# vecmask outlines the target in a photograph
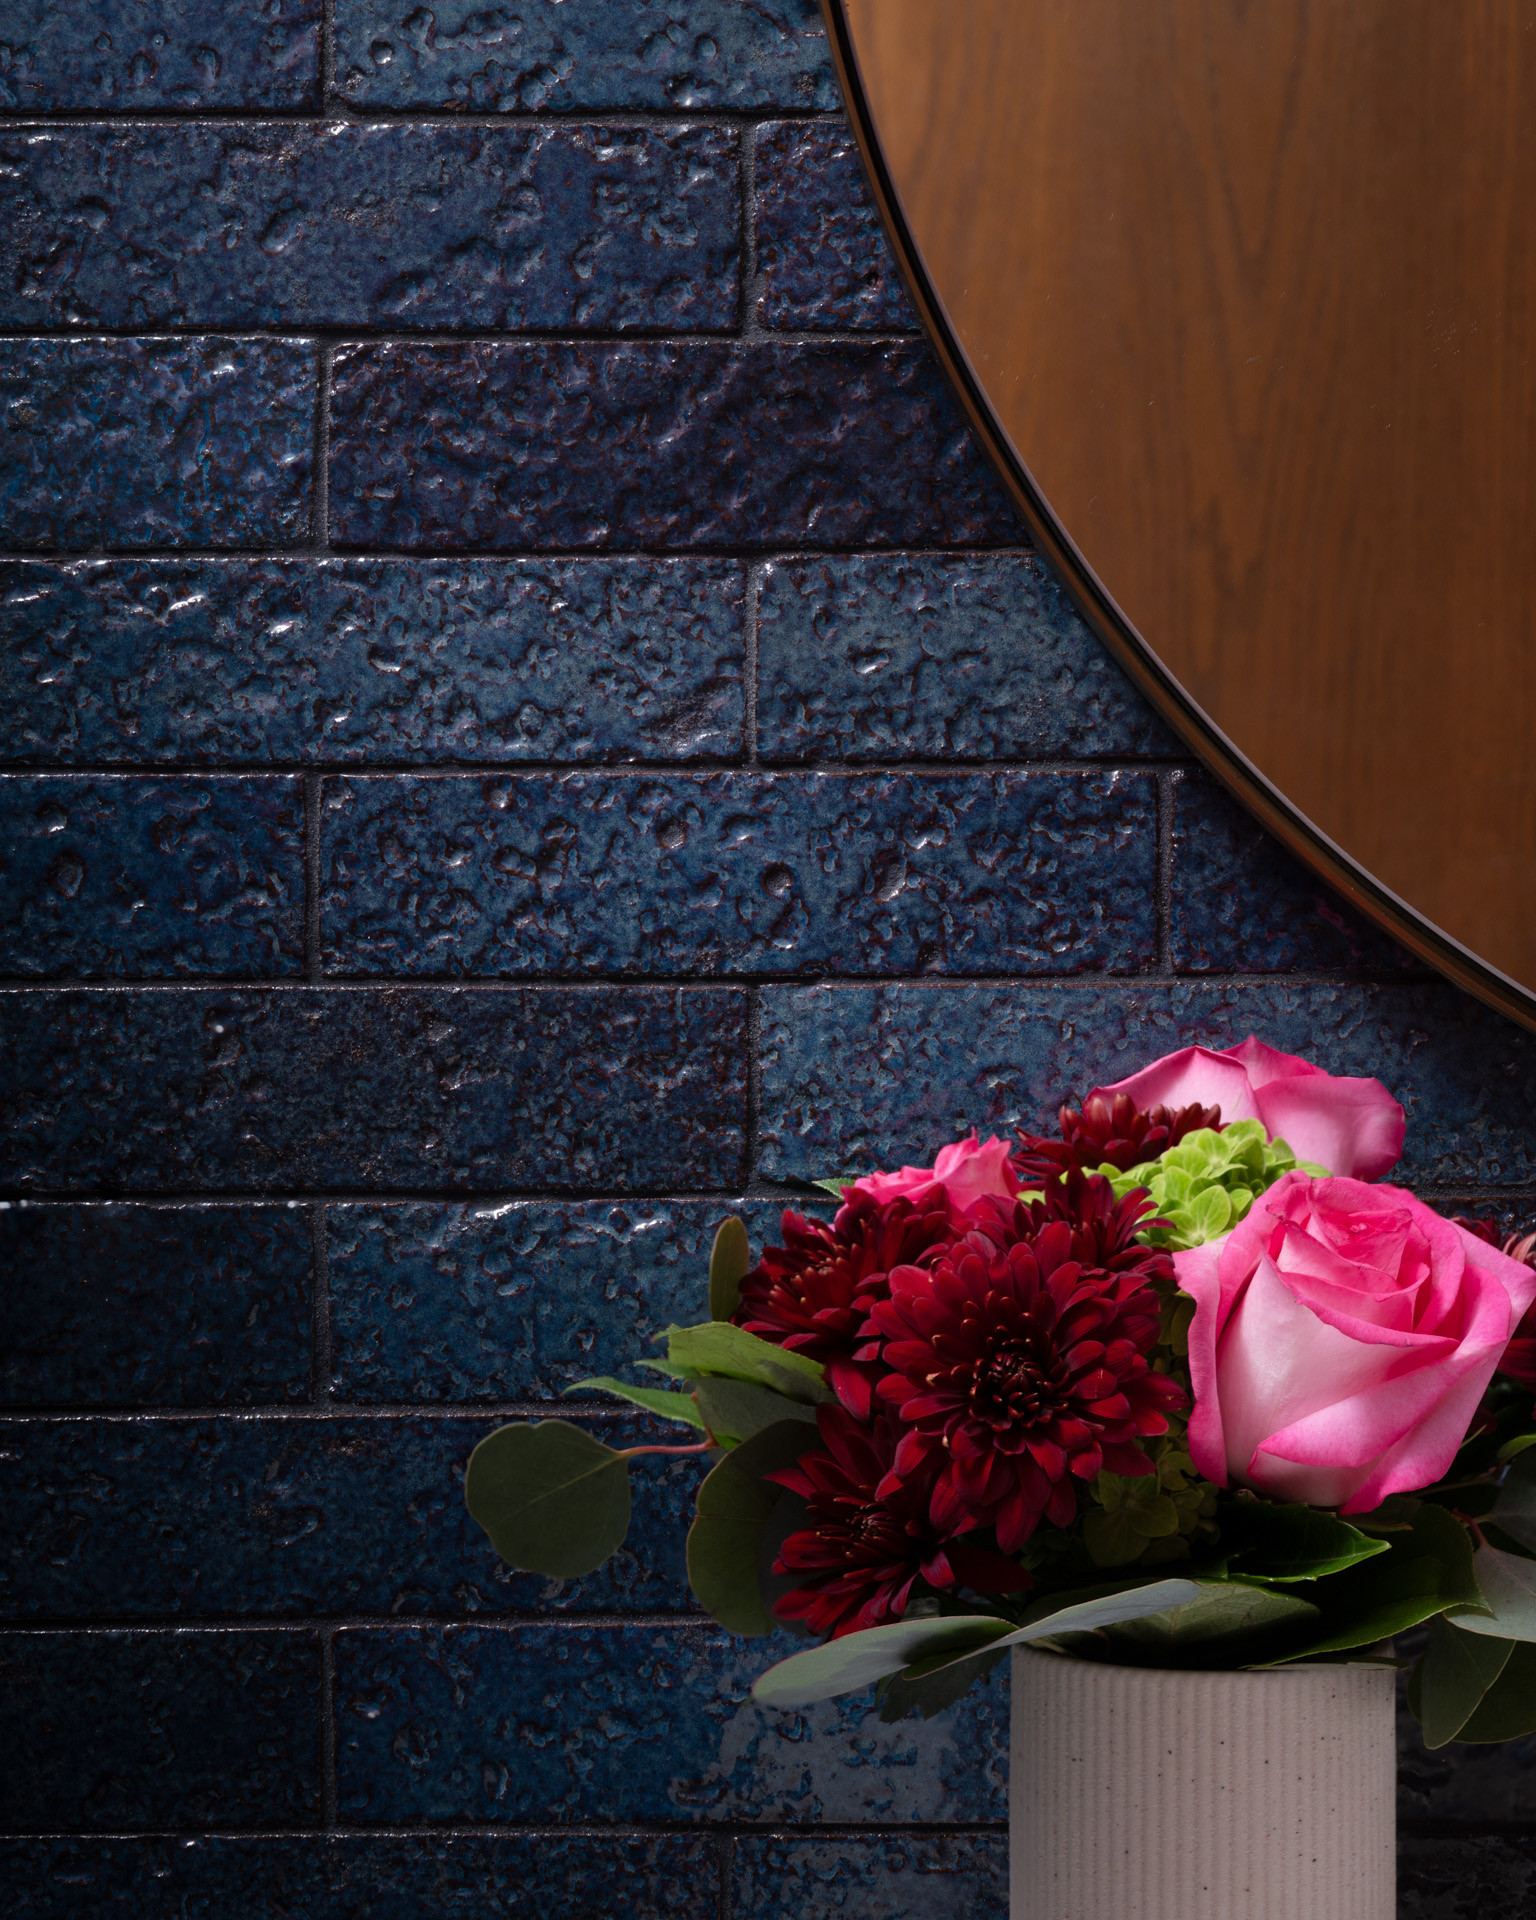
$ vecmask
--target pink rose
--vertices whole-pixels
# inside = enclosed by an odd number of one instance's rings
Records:
[[[941,1148],[933,1168],[904,1167],[894,1172],[878,1173],[858,1179],[852,1185],[882,1203],[899,1196],[915,1201],[938,1186],[945,1189],[952,1208],[959,1215],[987,1195],[1013,1196],[1020,1187],[1010,1159],[1010,1144],[994,1136],[981,1143],[974,1129],[969,1139]]]
[[[1126,1079],[1093,1091],[1107,1101],[1124,1092],[1144,1111],[1163,1104],[1172,1111],[1194,1104],[1220,1107],[1222,1124],[1257,1118],[1272,1139],[1283,1138],[1298,1159],[1323,1166],[1337,1174],[1365,1180],[1380,1179],[1400,1158],[1405,1130],[1404,1110],[1377,1079],[1334,1077],[1301,1058],[1280,1053],[1251,1036],[1239,1046],[1218,1052],[1195,1046],[1172,1053]]]
[[[1218,1485],[1243,1484],[1274,1497],[1355,1512],[1370,1511],[1391,1493],[1425,1488],[1444,1475],[1463,1439],[1511,1334],[1536,1296],[1536,1273],[1440,1215],[1404,1190],[1337,1177],[1317,1179],[1295,1170],[1258,1198],[1243,1222],[1222,1238],[1173,1256],[1178,1283],[1197,1302],[1189,1340],[1194,1406],[1188,1434],[1196,1469]]]

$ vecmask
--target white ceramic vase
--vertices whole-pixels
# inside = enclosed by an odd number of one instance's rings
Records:
[[[1395,1920],[1394,1674],[1386,1669],[1310,1665],[1259,1673],[1166,1671],[1101,1664],[1020,1648],[1013,1654],[1010,1771],[1011,1920]]]

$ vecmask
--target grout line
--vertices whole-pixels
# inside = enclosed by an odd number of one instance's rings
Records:
[[[743,658],[742,675],[744,710],[743,719],[743,761],[748,766],[759,766],[758,700],[759,690],[759,646],[761,597],[766,564],[756,560],[748,565],[744,586],[743,609]]]
[[[970,544],[907,542],[896,545],[851,546],[845,541],[826,547],[778,542],[759,546],[731,543],[678,546],[408,547],[373,547],[353,543],[343,551],[332,549],[324,558],[357,566],[378,562],[469,565],[487,561],[545,565],[569,561],[597,567],[626,562],[687,566],[701,561],[771,559],[788,563],[841,558],[897,561],[906,558],[967,562],[977,558],[1025,560],[1033,571],[1047,572],[1038,553],[1026,545],[998,540]],[[314,561],[304,545],[247,547],[232,543],[224,546],[31,548],[0,551],[0,565],[62,567],[106,563],[126,567],[152,564],[182,566],[197,563],[233,564],[255,560],[298,567]]]
[[[0,767],[0,784],[42,778],[148,782],[169,779],[272,779],[306,775],[341,778],[357,783],[406,778],[422,781],[482,780],[487,778],[648,780],[658,774],[706,782],[740,771],[742,753],[723,753],[717,758],[671,759],[640,757],[605,760],[442,760],[395,761],[372,757],[365,763],[331,759],[210,762],[170,759],[151,765],[104,762],[10,762]],[[760,570],[756,565],[749,571],[743,657],[743,693],[751,728],[749,764],[760,765],[764,776],[787,780],[815,775],[854,778],[906,777],[974,780],[994,775],[1102,776],[1158,774],[1167,765],[1126,756],[1052,760],[1022,757],[981,759],[915,757],[855,759],[811,755],[758,760],[754,671],[759,645],[752,579]]]
[[[762,1028],[761,991],[755,987],[748,990],[745,1024],[745,1118],[743,1131],[742,1180],[749,1189],[756,1177],[761,1155],[761,1062]]]
[[[546,107],[475,113],[445,107],[380,105],[350,101],[332,86],[321,104],[290,108],[142,107],[118,114],[96,107],[39,111],[0,110],[0,135],[41,129],[97,126],[110,131],[207,123],[257,128],[265,124],[288,125],[353,119],[364,125],[441,126],[451,128],[480,129],[547,127],[661,128],[681,131],[702,126],[741,127],[781,123],[832,126],[847,125],[841,108],[824,109],[748,107],[687,109],[634,107],[607,109]],[[322,28],[334,24],[334,5],[324,6]]]
[[[733,324],[689,329],[638,326],[579,329],[567,325],[544,327],[382,327],[366,319],[308,319],[253,324],[212,320],[195,324],[142,322],[85,327],[75,323],[60,325],[0,325],[0,341],[47,343],[108,341],[317,342],[323,345],[414,348],[490,344],[512,349],[529,346],[587,348],[599,346],[662,345],[685,351],[695,347],[734,349],[920,345],[922,335],[883,328],[765,329],[739,333]]]
[[[740,288],[738,323],[740,338],[761,339],[765,334],[758,312],[763,293],[762,276],[757,261],[756,184],[756,124],[743,128],[739,164],[741,239]]]
[[[226,1636],[245,1632],[299,1636],[406,1629],[433,1632],[495,1630],[510,1632],[532,1629],[555,1632],[643,1627],[674,1635],[719,1634],[720,1628],[704,1611],[645,1614],[603,1613],[556,1615],[514,1610],[405,1615],[383,1609],[373,1613],[339,1609],[333,1613],[273,1614],[210,1614],[204,1617],[123,1614],[10,1618],[2,1628],[5,1636],[41,1638],[68,1632],[102,1634],[130,1629],[145,1635],[185,1637],[198,1634]]]
[[[732,1920],[733,1870],[734,1866],[735,1840],[733,1834],[722,1832],[717,1836],[717,1870],[718,1876],[717,1899],[717,1920]]]
[[[364,1840],[384,1838],[414,1840],[454,1837],[510,1841],[534,1837],[612,1840],[725,1837],[755,1839],[806,1838],[879,1840],[888,1835],[933,1836],[1003,1836],[1008,1832],[1007,1820],[916,1822],[885,1820],[866,1823],[711,1821],[705,1827],[694,1821],[671,1824],[628,1822],[522,1823],[502,1820],[473,1823],[447,1820],[403,1827],[351,1822],[333,1831],[300,1826],[274,1828],[100,1829],[6,1830],[5,1841],[141,1842],[149,1844],[188,1839],[253,1841],[308,1839]],[[1482,1834],[1519,1835],[1536,1832],[1531,1826],[1509,1823],[1505,1826],[1452,1827],[1450,1836]],[[1429,1823],[1406,1822],[1403,1830],[1416,1833]]]
[[[324,1405],[331,1403],[333,1397],[328,1238],[328,1228],[325,1203],[313,1204],[310,1214],[312,1257],[312,1339],[310,1393],[312,1401]]]
[[[323,779],[319,773],[307,772],[303,775],[304,877],[304,973],[307,981],[313,983],[321,981],[320,914],[321,854],[320,838]]]
[[[322,1628],[319,1636],[320,1662],[319,1722],[318,1727],[322,1825],[328,1833],[338,1828],[338,1787],[335,1682],[334,1627]]]
[[[1155,888],[1156,927],[1158,969],[1165,974],[1174,972],[1172,928],[1173,856],[1173,777],[1169,770],[1159,770],[1155,776],[1157,800],[1157,868]]]
[[[314,443],[311,491],[311,535],[314,551],[323,556],[329,551],[329,475],[331,394],[334,348],[328,341],[319,343],[314,424]]]
[[[322,0],[320,11],[317,56],[317,79],[316,83],[317,105],[320,112],[328,117],[332,111],[335,74],[335,11],[334,0]],[[336,105],[344,111],[348,110],[350,103],[337,101]]]

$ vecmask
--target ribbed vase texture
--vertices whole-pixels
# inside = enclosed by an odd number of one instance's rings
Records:
[[[1266,1673],[1180,1672],[1112,1666],[1020,1648],[1013,1655],[1010,1766],[1011,1920],[1395,1920],[1394,1674],[1386,1669],[1305,1666]]]

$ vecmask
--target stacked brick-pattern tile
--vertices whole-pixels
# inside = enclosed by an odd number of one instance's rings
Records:
[[[766,1651],[719,1635],[690,1608],[680,1552],[694,1469],[640,1469],[632,1543],[602,1574],[563,1584],[508,1573],[461,1510],[460,1472],[474,1442],[505,1416],[578,1413],[607,1434],[635,1429],[565,1386],[621,1365],[671,1320],[699,1317],[709,1233],[734,1208],[761,1238],[806,1178],[927,1155],[960,1127],[1009,1128],[1177,1043],[1263,1036],[1342,1072],[1380,1073],[1410,1108],[1408,1177],[1425,1195],[1536,1216],[1533,1044],[1422,971],[1329,899],[1210,787],[1108,662],[1036,559],[917,331],[864,192],[811,0],[334,0],[0,0],[0,1398],[4,1399],[0,1906],[33,1920],[458,1915],[1000,1918],[1004,1910],[1006,1690],[996,1683],[941,1720],[881,1727],[861,1701],[772,1715],[745,1698]],[[1496,1920],[1536,1899],[1536,1746],[1426,1756],[1406,1742],[1404,1912]]]

